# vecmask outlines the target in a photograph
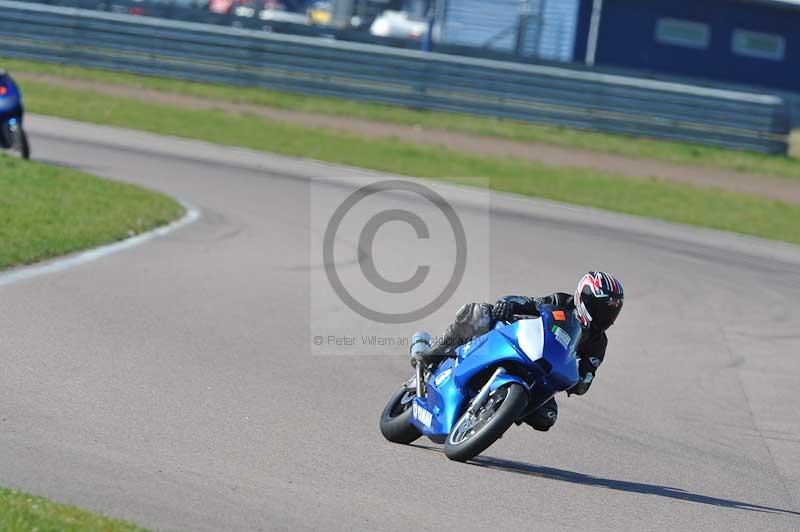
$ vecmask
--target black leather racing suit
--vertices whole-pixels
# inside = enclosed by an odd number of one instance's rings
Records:
[[[492,316],[493,305],[485,303],[473,303],[462,306],[457,313],[456,320],[446,330],[444,334],[433,347],[431,351],[440,352],[449,351],[477,336],[484,334],[493,328],[496,321]],[[567,393],[581,395],[587,392],[605,355],[607,344],[606,333],[589,327],[583,331],[576,350],[578,358],[580,381]],[[513,302],[515,306],[515,313],[522,315],[539,315],[538,306],[544,304],[549,304],[571,311],[575,308],[573,298],[569,293],[557,293],[542,297],[508,296],[499,299],[498,303],[502,301]],[[553,397],[547,402],[523,420],[537,430],[546,431],[557,421],[557,403]]]

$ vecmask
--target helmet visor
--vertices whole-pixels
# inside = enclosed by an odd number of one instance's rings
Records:
[[[620,298],[611,297],[595,298],[584,298],[584,302],[591,318],[591,324],[596,328],[604,331],[614,324],[623,306],[623,300]]]

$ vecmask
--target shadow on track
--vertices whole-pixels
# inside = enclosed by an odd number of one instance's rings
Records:
[[[600,487],[619,491],[664,497],[684,501],[721,507],[761,512],[796,516],[800,516],[800,512],[770,507],[692,493],[681,489],[658,485],[597,477],[572,471],[530,464],[524,462],[492,457],[479,456],[468,462],[472,465],[495,470],[577,484]],[[412,445],[418,448],[441,452],[441,449],[419,445]]]

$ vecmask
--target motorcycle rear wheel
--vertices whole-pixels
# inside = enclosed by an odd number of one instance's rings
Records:
[[[411,409],[413,398],[417,396],[414,390],[410,390],[403,386],[390,400],[382,413],[380,421],[380,429],[383,436],[390,442],[402,444],[409,444],[417,439],[422,435],[419,431],[411,422]]]
[[[19,129],[18,152],[20,156],[24,159],[30,159],[30,147],[27,135],[24,130],[20,127]]]
[[[510,383],[497,389],[486,401],[476,414],[467,411],[458,420],[446,439],[444,449],[446,457],[455,461],[464,462],[476,456],[488,448],[508,430],[526,406],[528,399],[528,392],[523,386],[517,383]]]

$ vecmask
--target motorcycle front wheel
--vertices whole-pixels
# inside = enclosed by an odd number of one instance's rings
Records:
[[[4,146],[13,154],[28,160],[30,156],[30,149],[27,135],[22,127],[19,123],[9,124],[7,123],[2,125],[2,134]]]
[[[390,442],[402,444],[408,444],[419,438],[421,434],[418,430],[411,422],[411,409],[413,400],[416,395],[415,391],[403,386],[390,400],[382,413],[380,421],[380,429],[383,436]]]
[[[510,383],[497,389],[486,401],[477,412],[473,414],[469,410],[460,417],[446,439],[444,449],[446,456],[452,460],[462,462],[466,461],[478,455],[490,446],[508,430],[526,406],[528,399],[528,392],[523,386],[517,383]]]

